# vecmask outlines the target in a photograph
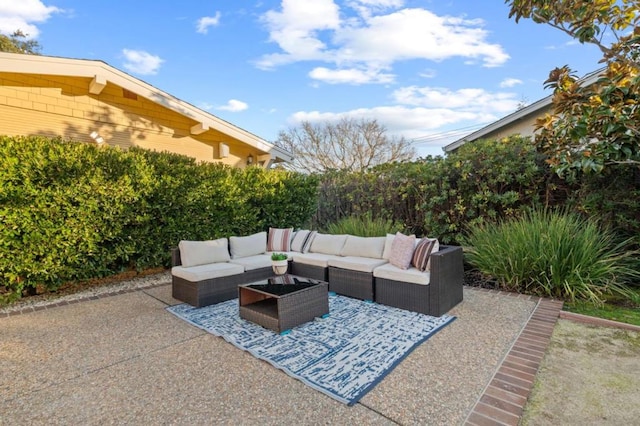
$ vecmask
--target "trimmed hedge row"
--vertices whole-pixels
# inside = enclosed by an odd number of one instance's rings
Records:
[[[108,275],[132,268],[140,269],[170,264],[169,249],[181,239],[199,240],[248,234],[265,230],[270,226],[302,226],[316,210],[318,178],[281,170],[265,170],[255,167],[240,170],[217,164],[198,164],[188,157],[133,148],[127,151],[41,137],[0,137],[0,302],[19,298],[23,289],[42,285],[51,290],[65,282]]]

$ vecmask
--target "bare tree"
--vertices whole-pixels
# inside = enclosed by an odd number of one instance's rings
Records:
[[[336,123],[329,122],[314,124],[305,121],[301,123],[300,127],[291,128],[287,131],[281,131],[276,144],[285,148],[294,154],[294,160],[287,166],[295,170],[309,172],[324,172],[328,170],[340,170],[363,171],[373,166],[387,162],[411,160],[415,155],[415,150],[405,138],[388,137],[385,133],[387,129],[375,120],[358,120],[344,118]]]

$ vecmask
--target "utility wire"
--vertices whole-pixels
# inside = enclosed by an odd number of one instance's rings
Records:
[[[486,124],[479,125],[468,126],[444,132],[431,134],[410,139],[410,144],[415,145],[419,145],[441,140],[457,136],[471,133],[474,131],[486,126]]]

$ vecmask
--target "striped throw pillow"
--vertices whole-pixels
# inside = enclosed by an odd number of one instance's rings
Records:
[[[304,253],[308,253],[313,242],[317,234],[317,231],[311,231],[308,236],[302,248],[301,252]]]
[[[302,252],[305,243],[311,231],[307,230],[298,230],[295,234],[292,240],[291,245],[291,251],[296,252]]]
[[[412,265],[417,269],[423,272],[428,271],[430,266],[430,256],[439,240],[433,239],[424,238],[418,244],[415,249],[413,254],[412,261]]]
[[[286,252],[290,251],[293,228],[286,228],[282,229],[278,228],[270,228],[268,236],[267,251],[272,252]]]

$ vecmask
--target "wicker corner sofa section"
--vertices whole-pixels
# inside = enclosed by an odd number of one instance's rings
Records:
[[[260,280],[273,276],[273,272],[271,267],[264,267],[233,275],[216,277],[198,281],[190,281],[172,274],[172,297],[187,303],[195,307],[202,307],[233,299],[238,297],[238,285]],[[181,266],[182,264],[179,247],[171,249],[172,261],[172,266]]]
[[[464,272],[462,247],[456,246],[440,246],[440,251],[431,254],[431,262],[430,281],[428,285],[423,285],[382,278],[375,278],[375,299],[378,303],[435,316],[441,316],[463,300],[463,286]]]
[[[413,268],[407,271],[395,268],[388,263],[387,251],[393,236],[369,238],[318,234],[316,244],[310,244],[304,252],[290,252],[289,273],[296,275],[329,282],[329,291],[342,295],[370,301],[439,317],[463,300],[463,252],[460,246],[440,246],[439,250],[430,254],[430,271],[420,272]],[[270,256],[265,249],[259,248],[260,254],[252,253],[251,268],[246,267],[243,272],[195,281],[173,274],[173,297],[197,307],[205,306],[238,297],[238,285],[261,280],[273,276],[271,268],[267,263]],[[174,267],[183,264],[179,247],[172,250],[172,263]],[[379,267],[387,268],[387,273],[379,276],[374,272]],[[231,262],[244,263],[233,252]],[[256,246],[254,236],[239,238],[254,238],[253,250]]]

